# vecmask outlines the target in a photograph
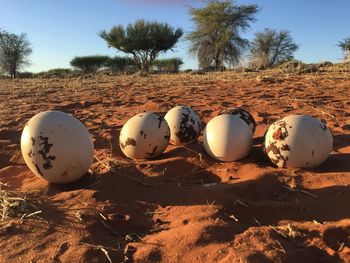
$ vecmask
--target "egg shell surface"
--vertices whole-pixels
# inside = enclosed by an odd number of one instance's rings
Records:
[[[66,113],[58,111],[45,111],[34,116],[28,121],[23,130],[21,137],[21,150],[23,158],[30,169],[33,173],[51,183],[62,184],[69,183],[77,180],[86,174],[93,160],[94,152],[94,148],[91,136],[86,127],[78,120],[72,116]]]
[[[333,138],[331,132],[323,122],[316,118],[304,115],[291,115],[273,123],[268,129],[265,135],[265,153],[274,165],[284,168],[289,167],[298,168],[317,167],[327,159],[333,148]]]
[[[219,161],[223,162],[227,162],[236,161],[241,159],[247,156],[250,152],[252,147],[253,135],[250,127],[239,117],[235,115],[225,114],[214,117],[214,118],[209,121],[204,130],[203,137],[203,144],[206,151],[210,156]]]
[[[159,155],[164,152],[169,143],[170,134],[170,130],[168,125],[162,116],[154,113],[141,113],[130,118],[124,125],[120,133],[119,142],[120,147],[123,153],[128,157],[134,159],[144,159],[153,158]]]
[[[242,108],[238,107],[232,107],[221,111],[219,114],[220,115],[227,114],[236,115],[241,118],[244,122],[248,123],[246,124],[251,128],[253,135],[254,133],[256,128],[256,124],[255,120],[251,114],[246,110]]]
[[[197,114],[191,107],[185,106],[176,106],[167,112],[165,116],[165,120],[166,120],[169,126],[170,130],[170,143],[174,145],[183,145],[195,141],[199,137],[201,130],[201,119]]]

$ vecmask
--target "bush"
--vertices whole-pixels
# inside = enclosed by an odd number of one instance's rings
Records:
[[[167,59],[161,59],[155,60],[152,64],[153,68],[158,72],[163,73],[178,73],[181,65],[183,64],[183,61],[179,58],[171,58]]]
[[[34,73],[30,72],[18,72],[17,75],[18,78],[32,78],[36,75]]]
[[[105,64],[106,69],[108,69],[114,73],[117,72],[124,72],[133,73],[137,71],[137,68],[135,64],[133,59],[128,57],[120,57],[116,56],[116,57],[108,59]]]
[[[110,59],[110,57],[106,56],[102,56],[97,55],[93,56],[88,56],[76,57],[71,60],[70,64],[74,67],[81,70],[84,73],[95,73],[103,68]]]
[[[74,72],[70,69],[64,68],[54,68],[56,69],[51,69],[47,71],[40,72],[34,75],[37,77],[47,78],[58,77],[64,77]]]
[[[321,62],[317,64],[315,64],[319,67],[327,67],[334,66],[334,64],[332,62],[328,61],[325,61]]]
[[[312,73],[319,71],[319,67],[315,64],[306,64],[300,61],[296,60],[290,60],[292,61],[288,61],[278,66],[278,69],[281,69],[283,72],[288,73],[295,73],[299,74]]]

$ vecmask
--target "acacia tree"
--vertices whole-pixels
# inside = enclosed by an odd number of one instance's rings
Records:
[[[344,60],[346,61],[350,61],[350,37],[348,38],[346,38],[338,43],[338,45],[342,50],[344,54]]]
[[[255,33],[255,39],[251,42],[250,55],[250,59],[253,66],[265,68],[268,67],[272,67],[281,63],[288,60],[292,59],[294,52],[298,50],[298,45],[294,41],[291,36],[289,31],[284,30],[278,31],[271,29],[266,28],[264,31]]]
[[[94,56],[87,56],[75,57],[71,60],[70,64],[74,67],[79,69],[85,73],[95,73],[105,66],[107,62],[111,59],[107,56],[102,56],[96,55]]]
[[[258,9],[257,5],[234,5],[230,0],[222,1],[213,0],[208,2],[207,6],[203,8],[196,8],[190,7],[189,11],[191,18],[196,28],[185,37],[191,44],[189,52],[198,58],[200,67],[206,69],[213,67],[217,69],[225,68],[225,64],[232,65],[237,64],[244,51],[249,45],[249,40],[242,38],[240,34],[249,28],[251,22],[255,21],[254,15],[257,13]]]
[[[147,22],[143,20],[137,20],[134,24],[130,24],[125,28],[121,25],[113,27],[109,32],[105,31],[100,32],[99,35],[102,39],[106,40],[108,45],[117,49],[118,50],[132,55],[135,63],[140,71],[148,72],[150,66],[160,53],[171,50],[183,34],[183,32],[181,28],[174,29],[166,23],[151,22]]]
[[[5,31],[0,29],[0,66],[1,70],[7,73],[12,77],[16,77],[18,71],[29,64],[29,60],[28,58],[32,51],[31,45],[27,38],[26,34],[23,33],[19,35]]]

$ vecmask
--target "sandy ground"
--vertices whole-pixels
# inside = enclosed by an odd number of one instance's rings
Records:
[[[140,78],[132,76],[95,76],[55,79],[0,80],[0,186],[3,192],[26,199],[18,211],[0,222],[0,262],[226,262],[350,262],[350,73],[340,71],[298,75],[269,72],[255,73],[213,73],[202,75],[187,74],[155,76]],[[118,138],[121,127],[133,115],[146,111],[165,113],[175,105],[190,105],[207,122],[222,110],[232,106],[242,106],[252,113],[257,123],[253,149],[249,157],[238,162],[220,163],[213,160],[204,152],[201,141],[182,147],[169,146],[161,156],[154,160],[134,161],[124,157],[118,146]],[[96,159],[91,168],[93,172],[77,182],[66,186],[49,185],[26,167],[20,153],[19,145],[21,132],[26,122],[35,114],[48,109],[59,110],[73,114],[85,124],[93,135]],[[334,150],[328,160],[317,169],[276,169],[266,160],[262,151],[263,134],[272,122],[290,114],[306,114],[318,117],[326,121],[334,137]]]

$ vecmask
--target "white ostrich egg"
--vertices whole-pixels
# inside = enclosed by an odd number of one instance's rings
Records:
[[[271,161],[274,164],[278,167],[291,167],[296,168],[317,167],[327,159],[333,148],[333,138],[331,132],[323,122],[313,117],[302,115],[291,115],[275,122],[269,127],[265,135],[265,153]]]
[[[78,120],[72,116],[63,112],[57,111],[45,111],[34,116],[28,121],[23,130],[21,138],[21,150],[23,158],[30,169],[33,173],[51,183],[63,184],[72,182],[84,176],[88,170],[93,160],[93,155],[94,148],[91,136],[86,127]]]
[[[161,154],[165,150],[168,145],[170,136],[170,132],[169,127],[167,123],[162,116],[154,113],[142,113],[133,117],[126,122],[122,128],[120,133],[119,142],[120,147],[123,153],[128,157],[134,159],[144,159],[153,158]]]
[[[239,117],[235,115],[227,114],[223,114],[215,117],[209,121],[204,130],[203,137],[203,144],[206,151],[210,156],[219,161],[224,162],[228,162],[235,161],[241,159],[245,157],[250,153],[252,146],[253,136],[251,128]]]
[[[170,130],[170,143],[174,145],[182,145],[197,140],[200,134],[201,130],[201,119],[197,114],[191,107],[185,106],[176,106],[167,112],[165,116],[165,120],[166,120],[169,126]]]
[[[247,124],[251,129],[253,134],[254,134],[256,126],[256,123],[252,115],[246,110],[242,108],[238,107],[233,107],[221,111],[219,114],[219,115],[228,114],[235,115],[242,119],[243,121],[247,123]]]

